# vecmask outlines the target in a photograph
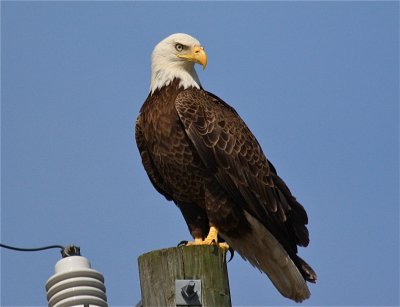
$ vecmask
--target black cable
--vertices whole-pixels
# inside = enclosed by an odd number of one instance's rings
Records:
[[[42,247],[34,248],[23,248],[15,247],[7,245],[0,243],[0,247],[8,249],[17,251],[30,252],[41,251],[49,249],[54,249],[56,248],[61,249],[61,253],[63,258],[76,255],[80,256],[80,248],[74,245],[65,247],[61,245],[51,245]]]
[[[58,245],[52,245],[43,247],[33,248],[23,248],[15,247],[3,244],[0,243],[0,247],[1,247],[12,250],[19,251],[30,252],[39,251],[56,248],[63,249],[64,249],[64,246]]]

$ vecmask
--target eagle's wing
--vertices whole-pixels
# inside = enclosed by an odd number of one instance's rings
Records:
[[[265,157],[259,144],[247,126],[234,109],[213,94],[203,91],[190,91],[186,90],[179,94],[176,100],[176,109],[188,135],[206,167],[213,171],[219,183],[234,200],[238,204],[269,229],[285,248],[289,254],[298,252],[296,245],[306,246],[309,242],[307,227],[307,216],[303,207],[296,201],[283,181],[278,177],[274,168]]]
[[[234,109],[213,94],[200,90],[185,90],[178,95],[175,102],[177,112],[188,136],[204,164],[214,176],[218,183],[235,203],[242,208],[247,220],[251,225],[251,233],[241,238],[221,234],[224,239],[246,259],[268,275],[279,291],[285,296],[299,302],[309,297],[310,293],[304,279],[312,282],[316,282],[316,274],[309,265],[297,255],[297,245],[308,245],[307,215],[303,207],[296,201],[283,181],[279,177],[274,168],[265,157],[259,144],[247,126]]]

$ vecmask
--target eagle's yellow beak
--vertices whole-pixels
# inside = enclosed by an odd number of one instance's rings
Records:
[[[203,47],[198,45],[196,45],[187,53],[178,55],[179,58],[182,58],[195,63],[202,65],[203,69],[205,69],[207,64],[207,57],[206,52],[205,52]]]

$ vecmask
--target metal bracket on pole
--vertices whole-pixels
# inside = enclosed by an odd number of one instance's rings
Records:
[[[201,291],[201,280],[175,280],[175,290],[176,306],[202,306]]]

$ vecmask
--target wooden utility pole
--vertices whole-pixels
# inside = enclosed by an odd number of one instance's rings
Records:
[[[142,307],[157,306],[179,306],[199,306],[208,307],[213,306],[230,307],[231,303],[226,261],[226,250],[214,245],[209,246],[205,245],[198,246],[189,246],[157,250],[142,255],[138,258],[141,289],[142,303]],[[182,295],[187,298],[192,293],[195,295],[200,294],[197,300],[191,301],[191,297],[186,303],[182,304],[180,296]],[[200,291],[197,284],[201,284],[201,290]],[[193,289],[196,282],[196,290]],[[181,286],[186,284],[185,288]]]

